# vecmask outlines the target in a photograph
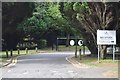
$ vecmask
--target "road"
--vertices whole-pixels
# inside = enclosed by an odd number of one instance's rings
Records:
[[[24,55],[19,57],[18,56],[17,63],[6,68],[3,68],[3,72],[2,77],[5,78],[103,78],[105,77],[101,74],[106,71],[108,70],[101,68],[77,68],[70,63],[66,60],[66,57],[74,55],[74,52],[54,52],[52,53],[41,53],[28,55]]]

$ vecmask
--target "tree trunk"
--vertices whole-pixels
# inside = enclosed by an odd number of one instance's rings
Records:
[[[71,34],[67,33],[67,38],[66,43],[66,47],[69,47],[69,43],[70,35]]]
[[[96,45],[92,42],[94,41],[91,41],[87,40],[87,38],[83,38],[86,39],[86,41],[85,39],[84,45],[87,46],[90,51],[92,55],[97,55],[97,50],[98,52]],[[92,39],[91,38],[91,40],[92,40]]]
[[[91,53],[91,55],[96,56],[98,51],[97,46],[95,43],[93,36],[94,35],[89,34],[91,33],[82,32],[82,35],[84,39],[84,45],[87,46],[88,50],[89,49]]]
[[[100,58],[102,59],[106,59],[107,47],[107,46],[100,45]]]

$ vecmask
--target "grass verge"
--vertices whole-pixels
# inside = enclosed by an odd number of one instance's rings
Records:
[[[81,60],[78,58],[72,57],[72,59],[81,63],[81,64],[85,64],[86,65],[91,66],[91,68],[103,68],[110,69],[105,72],[104,71],[102,75],[105,75],[103,76],[111,78],[116,78],[120,75],[119,72],[119,68],[118,64],[119,60],[114,60],[113,62],[112,58],[110,59],[100,60],[100,63],[98,63],[97,57],[87,56],[89,55],[85,56],[82,56],[82,60]]]
[[[90,66],[97,67],[116,67],[117,69],[118,65],[118,61],[120,60],[115,60],[113,61],[112,59],[108,59],[100,60],[100,64],[98,61],[97,57],[94,57],[87,55],[84,56],[83,55],[81,60],[78,58],[73,57],[71,58],[79,62]]]

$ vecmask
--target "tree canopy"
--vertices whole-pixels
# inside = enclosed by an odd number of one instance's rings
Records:
[[[27,3],[23,2],[19,3],[15,2],[3,2],[2,5],[2,32],[3,44],[3,48],[14,49],[16,48],[16,44],[18,43],[20,36],[21,36],[23,35],[19,34],[21,31],[17,29],[17,25],[25,19],[25,18],[30,17],[33,11],[34,7],[34,3]]]
[[[119,7],[120,3],[118,2],[112,2],[114,3],[108,2],[73,2],[69,3],[60,3],[60,10],[62,14],[63,12],[63,16],[66,16],[68,20],[69,20],[74,24],[76,28],[78,28],[86,41],[85,43],[92,53],[97,53],[97,32],[98,28],[100,30],[117,30],[117,32],[120,28],[119,24],[120,24],[119,22],[120,20],[119,21],[120,15],[119,17],[120,12],[118,11],[120,11]],[[101,46],[102,51],[105,51],[103,52],[102,52],[103,54],[106,50],[107,47],[105,47]],[[119,38],[118,35],[120,34],[117,34],[118,39]],[[116,44],[119,44],[119,40],[118,43]],[[67,14],[68,13],[70,14]]]

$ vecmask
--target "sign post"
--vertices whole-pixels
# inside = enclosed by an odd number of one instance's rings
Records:
[[[113,44],[113,62],[115,59],[115,46]]]
[[[78,41],[78,38],[75,39],[75,41],[74,40],[70,40],[70,45],[73,46],[75,45],[76,46],[76,49],[75,49],[75,56],[77,58],[77,45],[82,46],[83,45],[83,40],[80,40]],[[80,52],[80,55],[81,55],[81,48],[79,52]],[[77,44],[77,43],[79,43]],[[78,42],[77,41],[78,41]],[[85,52],[85,51],[84,52]]]
[[[97,30],[97,38],[98,52],[98,63],[100,60],[100,50],[99,45],[113,45],[113,60],[115,60],[115,52],[116,38],[116,30]]]
[[[78,43],[79,46],[83,46],[83,55],[85,55],[85,46],[83,44],[83,40],[79,40]]]
[[[100,63],[100,49],[98,44],[98,63]]]
[[[75,41],[76,45],[75,43],[76,47],[75,54],[75,58],[77,58],[77,37],[76,37]]]
[[[70,40],[70,45],[73,46],[75,45],[75,41],[74,40]],[[77,46],[76,44],[75,56],[77,59]]]

